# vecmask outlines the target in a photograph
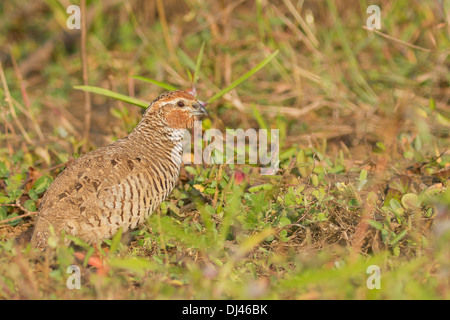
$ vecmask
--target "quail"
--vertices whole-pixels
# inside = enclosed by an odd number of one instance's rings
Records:
[[[109,145],[90,152],[79,158],[57,176],[44,195],[39,208],[31,243],[34,248],[46,249],[52,226],[55,235],[60,235],[63,230],[67,234],[75,236],[90,244],[99,244],[102,240],[110,238],[121,228],[125,232],[136,228],[145,221],[171,192],[177,182],[181,163],[182,151],[182,142],[185,130],[193,127],[195,121],[200,121],[207,115],[204,105],[195,98],[192,91],[170,91],[162,94],[149,105],[139,123],[129,135]]]

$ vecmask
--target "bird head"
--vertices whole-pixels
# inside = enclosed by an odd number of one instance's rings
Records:
[[[195,122],[203,119],[207,114],[205,107],[204,108],[205,103],[198,101],[194,96],[192,91],[169,91],[162,94],[156,99],[151,104],[144,113],[144,117],[158,115],[168,127],[175,129],[189,129],[193,127]]]

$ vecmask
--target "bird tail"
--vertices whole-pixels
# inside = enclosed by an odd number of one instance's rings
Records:
[[[48,244],[48,239],[50,232],[50,223],[46,220],[42,218],[38,218],[36,222],[35,226],[31,240],[31,244],[33,248],[39,249],[41,250],[45,250]]]
[[[63,219],[56,219],[53,215],[51,224],[45,217],[43,213],[39,214],[37,219],[31,240],[32,247],[44,251],[48,246],[48,242],[50,237],[54,237],[59,238],[63,230],[66,230],[67,222]],[[67,245],[71,242],[67,239],[64,240]]]

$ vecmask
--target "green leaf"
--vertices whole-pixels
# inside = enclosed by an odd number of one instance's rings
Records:
[[[42,192],[46,191],[52,182],[53,180],[52,178],[46,175],[43,175],[36,180],[33,186],[34,189],[37,194],[44,193]]]
[[[416,209],[420,207],[420,202],[419,198],[416,194],[410,193],[408,193],[403,196],[401,200],[403,206],[407,209]]]
[[[161,212],[163,215],[167,214],[168,210],[167,202],[163,201],[160,206]]]
[[[359,182],[358,187],[358,191],[361,191],[364,186],[367,182],[367,172],[364,168],[360,173],[359,180],[358,178]]]
[[[371,220],[369,220],[369,225],[370,225],[376,229],[381,231],[381,230],[385,229],[384,228],[383,224],[377,221]]]
[[[71,241],[76,245],[82,247],[89,252],[92,250],[93,252],[94,250],[94,248],[86,242],[85,242],[79,238],[71,235],[67,235],[66,233],[66,238],[67,238]]]
[[[152,256],[152,259],[160,265],[163,265],[164,263],[162,260],[155,256]]]
[[[5,196],[0,196],[0,204],[7,204],[11,202],[10,198]]]
[[[390,203],[390,207],[395,211],[398,209],[402,208],[399,202],[395,199],[391,199],[389,203]]]
[[[266,183],[268,184],[263,184],[251,187],[247,190],[251,193],[253,193],[264,190],[272,190],[273,186],[272,184]]]
[[[390,241],[390,245],[394,245],[398,243],[407,233],[407,230],[406,229],[402,231],[397,235]]]
[[[8,175],[8,171],[5,163],[4,162],[0,162],[0,177],[6,177]]]
[[[386,151],[386,146],[381,142],[377,142],[376,145],[381,151]]]
[[[196,176],[198,174],[197,170],[193,167],[189,166],[185,166],[185,170],[190,173]]]
[[[118,100],[131,104],[144,108],[147,108],[150,103],[145,101],[130,97],[122,94],[116,93],[110,90],[102,88],[90,86],[76,86],[73,88],[84,91],[98,94],[112,98]]]
[[[429,101],[429,109],[432,111],[436,109],[436,104],[434,99],[432,98],[430,98]]]
[[[450,119],[444,116],[443,114],[439,113],[436,115],[436,119],[439,123],[440,124],[446,127],[450,127]]]
[[[317,175],[315,174],[311,174],[311,182],[313,185],[313,186],[317,187],[319,184],[319,179]]]
[[[115,234],[112,239],[110,247],[110,252],[113,253],[117,251],[119,247],[122,236],[123,230],[121,226],[118,231]]]
[[[4,221],[7,217],[7,211],[5,207],[0,207],[0,223],[3,219]]]
[[[39,197],[36,192],[35,189],[31,188],[33,189],[31,189],[28,191],[28,195],[31,199],[36,201],[39,200]]]
[[[365,181],[367,178],[367,172],[364,168],[363,170],[361,170],[359,178],[359,181]]]
[[[297,200],[295,195],[291,193],[287,193],[289,194],[286,194],[285,199],[285,205],[287,206],[291,206],[299,204],[298,202],[297,204]]]
[[[279,220],[279,224],[282,228],[283,227],[287,225],[291,224],[291,221],[286,217],[281,217],[280,222]]]
[[[135,272],[139,274],[143,274],[147,271],[153,269],[154,264],[147,260],[143,258],[136,257],[133,257],[129,258],[111,258],[109,262],[110,266],[117,268],[121,268],[129,270]]]
[[[177,88],[169,84],[152,79],[140,76],[132,76],[132,78],[146,82],[153,84],[170,91],[178,90]],[[148,104],[147,105],[148,107]]]
[[[29,211],[32,212],[36,212],[36,206],[34,201],[30,199],[28,200],[24,203],[24,207]]]
[[[11,203],[12,203],[19,198],[22,194],[22,190],[13,190],[9,192],[8,191],[9,201]]]
[[[14,226],[18,224],[21,220],[21,218],[14,220],[8,222],[9,225]],[[13,213],[8,216],[5,218],[10,219],[18,216],[18,214],[17,213]],[[2,220],[4,220],[3,218]]]
[[[230,84],[229,86],[217,93],[206,102],[211,103],[217,100],[227,93],[232,90],[246,80],[251,76],[261,69],[273,59],[275,58],[275,56],[280,52],[277,50],[272,54],[268,57],[266,58],[253,68],[249,71]]]
[[[394,246],[393,249],[393,253],[395,257],[398,257],[400,254],[400,247],[398,246]]]

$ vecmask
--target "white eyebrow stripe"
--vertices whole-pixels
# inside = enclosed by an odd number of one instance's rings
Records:
[[[179,102],[180,101],[184,101],[182,102],[187,103],[187,100],[184,98],[177,98],[179,99],[174,100],[176,99],[173,100],[165,101],[163,105],[168,104],[172,104],[176,103],[175,104]]]

